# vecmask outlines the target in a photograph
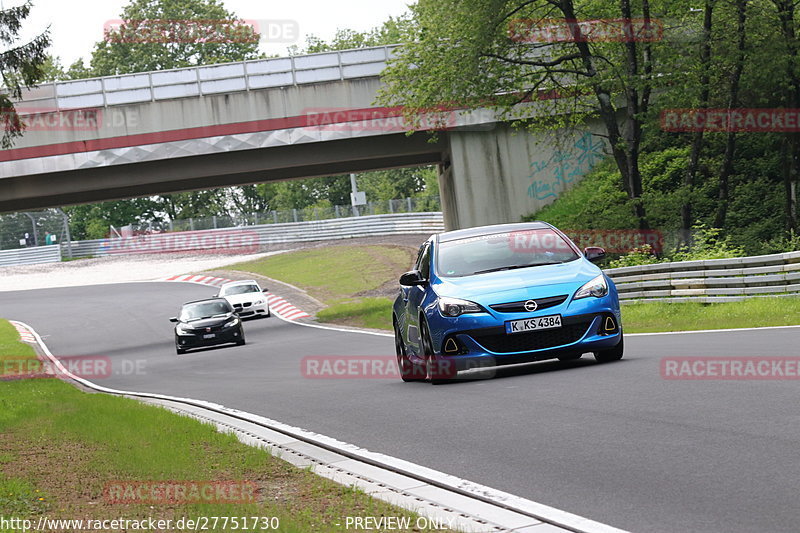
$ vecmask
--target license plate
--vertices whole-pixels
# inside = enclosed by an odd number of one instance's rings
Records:
[[[560,328],[561,326],[561,315],[551,315],[539,317],[505,322],[506,333],[510,334],[526,332],[540,330]]]
[[[211,333],[213,334],[204,334],[203,337],[205,339],[210,339],[215,337],[215,334]]]

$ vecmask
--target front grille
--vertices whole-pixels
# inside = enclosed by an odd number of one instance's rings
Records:
[[[238,303],[233,305],[234,309],[240,309],[249,307],[253,304],[250,302],[246,302],[241,304]]]
[[[490,305],[491,308],[496,311],[506,313],[527,312],[524,305],[527,300],[522,301],[499,304]],[[568,297],[568,295],[561,295],[557,296],[544,298],[534,299],[537,305],[537,311],[543,309],[556,306],[564,302]]]
[[[484,328],[486,329],[468,331],[464,332],[489,351],[497,353],[508,353],[529,351],[556,347],[573,343],[583,337],[592,321],[592,317],[581,316],[579,320],[563,324],[561,328],[513,334],[506,334],[504,327]]]
[[[191,331],[196,334],[200,334],[213,333],[218,332],[224,329],[224,324],[219,324],[219,325],[204,327],[206,326],[200,327],[194,327]],[[207,332],[207,328],[211,330]]]

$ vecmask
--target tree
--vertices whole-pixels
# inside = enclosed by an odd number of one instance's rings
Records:
[[[49,29],[28,42],[21,45],[18,37],[23,21],[29,14],[32,5],[29,1],[22,5],[0,11],[0,44],[5,48],[0,54],[0,74],[4,89],[0,90],[0,114],[3,130],[0,146],[7,148],[11,147],[14,139],[22,134],[24,127],[15,110],[13,100],[21,97],[23,88],[32,88],[43,76],[43,66],[46,60],[45,51],[50,44]]]
[[[407,41],[413,36],[415,21],[409,16],[405,15],[397,17],[391,17],[381,25],[365,32],[360,32],[350,29],[338,29],[333,39],[327,42],[312,34],[306,37],[306,45],[302,49],[296,46],[290,47],[290,55],[309,54],[339,50],[379,46],[402,43]]]
[[[170,69],[201,65],[254,59],[258,57],[258,35],[252,27],[245,24],[216,0],[134,0],[123,9],[121,18],[123,22],[119,29],[106,31],[105,39],[96,44],[91,59],[91,71],[94,76],[99,76]]]
[[[666,80],[654,74],[658,56],[668,45],[653,38],[658,29],[651,15],[651,0],[641,0],[635,10],[630,0],[621,0],[617,3],[582,0],[420,0],[412,9],[417,24],[414,39],[401,48],[396,59],[384,73],[385,85],[380,101],[388,105],[403,105],[409,117],[441,105],[468,108],[492,107],[514,124],[534,129],[572,127],[591,117],[598,117],[605,127],[612,156],[620,172],[622,188],[630,198],[639,227],[647,227],[647,222],[642,201],[642,183],[639,162],[646,118],[650,112],[651,96]],[[621,20],[620,38],[592,39],[592,32],[602,28],[586,26],[578,21]],[[665,18],[688,10],[688,1],[661,1],[657,10]],[[566,37],[546,38],[553,27],[563,29]],[[521,104],[536,111],[518,119]]]
[[[785,58],[784,70],[785,74],[786,86],[784,90],[786,106],[793,109],[800,107],[800,36],[798,30],[796,4],[795,0],[772,0],[776,10],[780,24],[781,41],[785,47],[783,54]],[[787,135],[782,153],[786,202],[786,209],[787,227],[792,230],[798,229],[797,190],[800,183],[800,134],[794,132]]]

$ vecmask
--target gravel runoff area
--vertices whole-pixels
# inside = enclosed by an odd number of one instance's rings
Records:
[[[272,245],[263,253],[244,255],[231,255],[200,253],[167,253],[101,257],[54,263],[0,267],[0,291],[9,291],[118,283],[136,281],[149,281],[180,274],[197,274],[211,270],[221,275],[225,266],[261,258],[270,255],[296,249],[321,247],[333,245],[390,244],[418,247],[429,235],[425,234],[411,235],[396,235],[283,244],[278,246]],[[291,298],[297,292],[273,282],[269,287],[277,295]],[[315,305],[306,298],[299,298],[311,307],[310,312],[317,311],[319,304]]]

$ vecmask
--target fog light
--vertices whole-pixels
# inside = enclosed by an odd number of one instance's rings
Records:
[[[453,354],[458,353],[459,349],[458,345],[455,340],[451,337],[446,340],[444,348],[444,352],[448,354]]]

